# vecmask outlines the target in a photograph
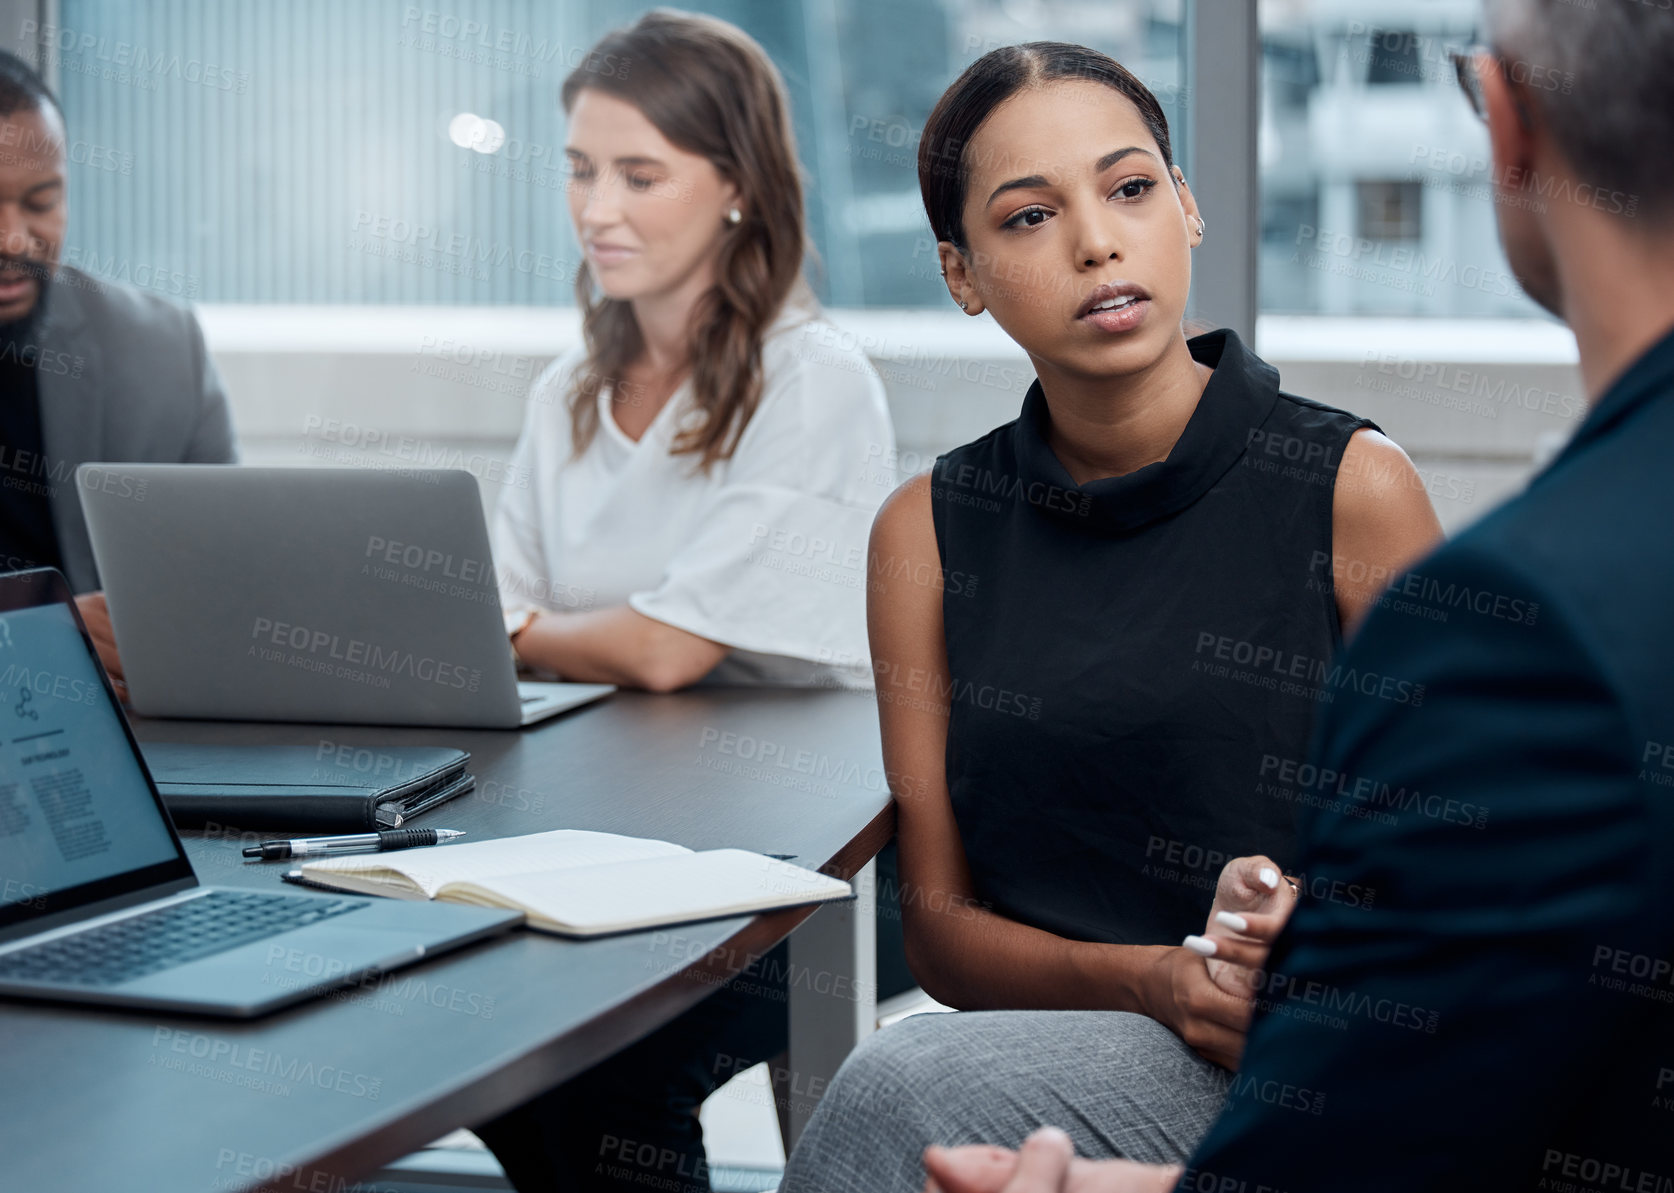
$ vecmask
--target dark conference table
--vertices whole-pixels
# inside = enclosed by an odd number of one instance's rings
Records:
[[[874,991],[871,882],[861,881],[857,901],[576,942],[522,929],[254,1022],[0,1002],[0,1053],[5,1112],[0,1118],[0,1186],[30,1193],[101,1190],[338,1190],[453,1129],[493,1115],[603,1058],[677,1015],[802,924],[791,940],[791,1112],[799,1126],[847,1049],[872,1026]],[[893,833],[894,811],[884,778],[873,699],[863,692],[713,689],[669,695],[623,694],[521,732],[134,720],[140,740],[302,745],[371,767],[379,746],[445,744],[471,751],[476,790],[426,815],[420,824],[468,830],[470,841],[570,827],[660,838],[698,849],[732,846],[797,856],[797,861],[849,879],[860,873]],[[240,846],[271,835],[214,829],[182,834],[201,882],[274,889],[289,863],[245,861]]]

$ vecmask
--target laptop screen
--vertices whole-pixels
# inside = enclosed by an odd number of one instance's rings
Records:
[[[61,581],[39,572],[0,580],[0,590],[10,594],[20,583],[48,601],[28,607],[0,608],[0,927],[190,873],[93,655],[65,600]]]

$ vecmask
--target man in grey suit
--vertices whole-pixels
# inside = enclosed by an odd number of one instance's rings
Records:
[[[67,135],[58,102],[37,74],[20,59],[0,51],[0,571],[51,565],[66,573],[107,668],[119,679],[120,669],[82,511],[75,470],[86,462],[231,463],[236,453],[228,405],[194,317],[187,309],[128,286],[103,281],[58,262],[67,227]],[[95,470],[84,483],[106,483]]]

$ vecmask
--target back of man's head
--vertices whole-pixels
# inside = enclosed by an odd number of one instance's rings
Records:
[[[62,112],[55,96],[38,73],[26,62],[14,54],[0,49],[0,116],[8,116],[21,111],[50,111],[62,118]]]
[[[1667,0],[1487,0],[1489,35],[1493,48],[1506,57],[1512,82],[1517,83],[1579,181],[1611,198],[1607,209],[1645,219],[1661,228],[1674,227],[1674,5]]]

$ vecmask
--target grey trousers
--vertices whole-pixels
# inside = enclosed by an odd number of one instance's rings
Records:
[[[1092,1159],[1123,1158],[1156,1163],[1183,1162],[1206,1132],[1219,1111],[1234,1075],[1204,1060],[1158,1022],[1136,1013],[1085,1011],[1006,1011],[926,1014],[908,1018],[867,1039],[849,1057],[832,1081],[788,1163],[779,1193],[919,1193],[926,1181],[921,1159],[925,1146],[985,1143],[1016,1147],[1039,1125],[1056,1125],[1069,1133],[1079,1156]]]

